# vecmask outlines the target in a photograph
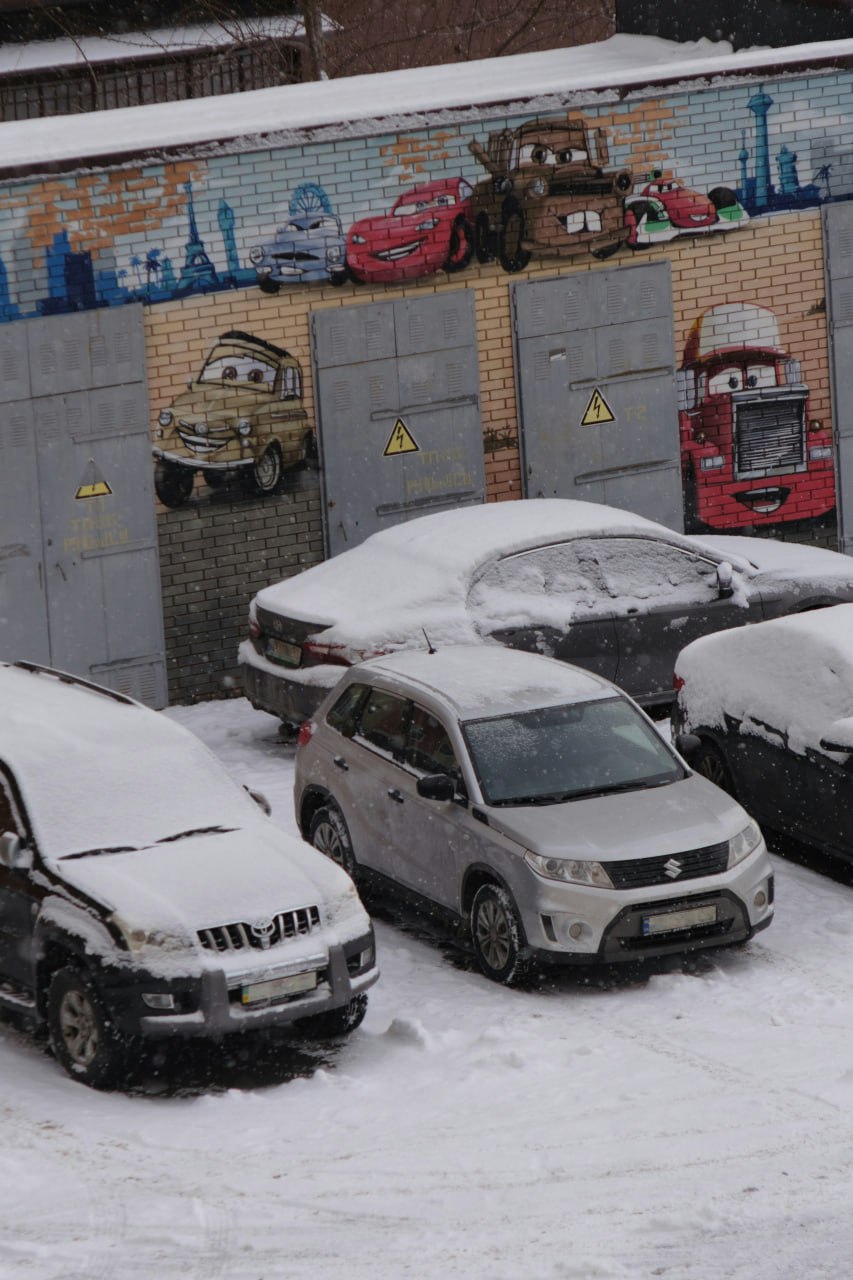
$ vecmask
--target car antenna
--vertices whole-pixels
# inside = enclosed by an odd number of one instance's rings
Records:
[[[422,626],[422,630],[427,644],[428,649],[428,653],[431,655],[435,654],[437,651],[432,645],[427,634],[426,630]]]

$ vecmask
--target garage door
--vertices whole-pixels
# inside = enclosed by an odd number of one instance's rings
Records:
[[[680,530],[683,526],[670,269],[668,262],[628,268],[569,273],[558,278],[512,284],[512,306],[523,469],[526,497],[572,497],[603,502],[642,514]]]
[[[357,544],[376,530],[435,511],[485,501],[485,488],[473,295],[469,289],[311,313],[319,446],[322,467],[327,554],[332,555]]]
[[[0,340],[0,659],[43,662],[94,680],[158,706],[166,704],[165,663],[141,306],[28,321],[4,326]]]

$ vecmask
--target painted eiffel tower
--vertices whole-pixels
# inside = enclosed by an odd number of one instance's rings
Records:
[[[183,187],[187,197],[187,207],[189,223],[189,237],[185,247],[185,262],[178,282],[177,291],[203,290],[214,287],[219,283],[215,267],[208,256],[197,227],[192,198],[192,182],[186,182]]]

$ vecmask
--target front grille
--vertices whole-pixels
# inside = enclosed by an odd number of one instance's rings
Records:
[[[216,926],[198,931],[198,937],[202,947],[206,950],[219,953],[238,951],[249,948],[257,950],[264,950],[297,936],[310,934],[320,923],[319,909],[315,906],[279,913],[263,921],[240,922]]]
[[[587,177],[580,175],[552,180],[549,186],[549,196],[583,197],[592,196],[608,196],[613,194],[613,179],[608,177],[602,178],[591,176]]]
[[[729,846],[727,840],[710,846],[670,855],[601,863],[615,887],[631,889],[658,885],[679,884],[686,880],[720,874],[727,869]]]
[[[804,469],[806,464],[805,398],[799,396],[790,398],[741,402],[735,401],[734,408],[735,431],[735,479],[741,479],[770,472],[789,472]]]

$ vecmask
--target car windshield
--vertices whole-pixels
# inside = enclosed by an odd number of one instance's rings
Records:
[[[554,804],[584,797],[665,785],[686,776],[681,765],[646,719],[623,697],[536,709],[467,722],[462,727],[486,802],[493,805]]]
[[[250,387],[254,390],[273,392],[277,369],[276,365],[270,363],[255,355],[236,352],[213,356],[205,365],[199,377],[199,383],[214,383],[230,386],[237,385]]]

